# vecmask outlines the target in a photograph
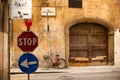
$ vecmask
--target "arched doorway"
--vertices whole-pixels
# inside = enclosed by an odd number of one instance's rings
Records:
[[[89,23],[85,22],[83,23],[79,23],[74,25],[69,28],[69,60],[70,66],[82,66],[99,65],[107,65],[108,63],[108,29],[102,25],[96,23],[88,22]]]

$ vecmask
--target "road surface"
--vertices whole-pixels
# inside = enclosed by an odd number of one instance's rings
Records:
[[[120,80],[120,72],[106,72],[102,73],[103,72],[99,73],[38,73],[30,74],[30,80]],[[9,80],[28,80],[28,75],[26,74],[11,74],[11,79]]]

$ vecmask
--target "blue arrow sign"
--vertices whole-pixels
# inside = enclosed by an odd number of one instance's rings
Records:
[[[18,63],[19,67],[21,70],[22,71],[28,74],[32,74],[31,73],[36,71],[38,67],[38,60],[37,59],[33,54],[29,53],[24,53],[19,59]]]

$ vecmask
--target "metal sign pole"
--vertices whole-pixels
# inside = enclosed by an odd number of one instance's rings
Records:
[[[48,9],[46,13],[47,21],[47,33],[48,41],[49,45],[48,43],[49,49],[49,54],[51,54],[51,50],[50,41],[50,31],[49,22],[48,13]]]
[[[47,16],[47,32],[49,32],[49,27],[48,16],[48,11],[46,12]]]
[[[51,54],[51,50],[50,41],[50,31],[49,24],[48,20],[49,22],[48,13],[48,9],[46,13],[47,21],[47,33],[48,41],[49,45],[48,43],[49,47],[49,54]]]
[[[28,74],[28,80],[30,80],[30,74]],[[29,52],[28,51],[28,53],[29,53]]]
[[[9,20],[8,24],[9,22],[8,29],[8,80],[10,80],[10,39],[11,41],[10,36],[10,18]]]
[[[28,80],[30,80],[30,74],[28,74]]]

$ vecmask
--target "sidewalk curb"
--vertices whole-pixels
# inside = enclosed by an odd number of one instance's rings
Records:
[[[37,69],[36,73],[88,73],[101,72],[120,72],[120,67],[110,66],[92,66],[90,67],[71,67],[64,69],[53,69],[51,68],[47,70],[44,70],[40,68]],[[20,69],[16,68],[18,69],[11,69],[11,72],[9,72],[13,74],[16,73],[23,73]]]

